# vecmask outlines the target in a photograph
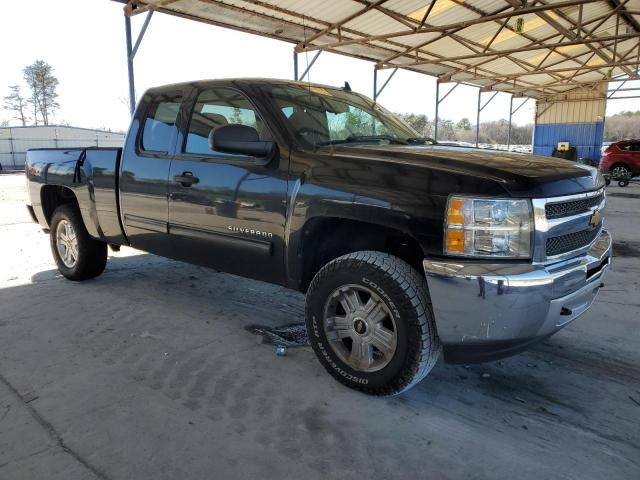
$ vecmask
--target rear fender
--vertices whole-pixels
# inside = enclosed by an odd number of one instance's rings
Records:
[[[93,237],[114,244],[126,244],[119,222],[117,199],[117,167],[120,157],[120,149],[58,149],[32,150],[28,152],[27,163],[27,171],[28,185],[33,209],[39,223],[44,227],[48,227],[54,210],[60,203],[67,203],[70,195],[75,199],[88,232]]]

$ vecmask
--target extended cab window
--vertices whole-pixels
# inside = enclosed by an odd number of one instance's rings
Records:
[[[254,128],[258,131],[260,138],[265,140],[271,138],[264,123],[246,97],[239,92],[229,88],[215,88],[202,91],[196,101],[190,120],[183,152],[188,153],[210,155],[223,154],[209,149],[208,139],[212,131],[221,126],[232,124],[240,124]]]
[[[161,95],[151,100],[149,109],[146,114],[144,121],[141,145],[144,151],[161,152],[169,152],[171,149],[171,143],[176,133],[176,121],[181,103],[181,98],[177,95]]]

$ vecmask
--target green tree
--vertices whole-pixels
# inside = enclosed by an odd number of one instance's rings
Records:
[[[352,109],[345,114],[345,123],[344,127],[350,134],[357,135],[366,135],[375,134],[375,127],[371,121],[370,115],[363,111],[358,109]]]
[[[233,109],[233,113],[231,117],[231,123],[236,124],[242,124],[242,113],[240,108],[236,107]]]
[[[636,139],[640,138],[640,111],[624,111],[614,115],[606,117],[605,122],[604,141],[612,142],[627,139]]]
[[[29,65],[23,69],[24,78],[31,91],[31,97],[29,101],[34,111],[34,119],[36,126],[38,123],[38,113],[44,125],[48,125],[53,113],[59,106],[56,100],[58,96],[57,92],[58,80],[53,74],[53,67],[42,60],[36,60],[33,64]]]
[[[462,118],[456,125],[457,130],[458,129],[465,130],[471,130],[472,126],[469,119],[465,117],[466,118]]]
[[[427,137],[432,135],[433,127],[433,122],[430,121],[427,116],[423,114],[407,113],[402,114],[400,113],[395,114],[401,119],[420,135]]]
[[[454,125],[452,120],[439,118],[438,121],[438,140],[457,140],[455,132]]]
[[[4,97],[4,108],[14,112],[15,118],[21,121],[23,127],[26,125],[27,119],[26,111],[28,106],[27,101],[22,95],[19,85],[13,85],[9,87],[10,89],[10,94]]]

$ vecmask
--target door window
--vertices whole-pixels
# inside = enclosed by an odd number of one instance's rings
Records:
[[[264,123],[246,97],[236,90],[228,88],[214,88],[202,91],[199,95],[194,106],[190,120],[184,146],[184,153],[207,155],[230,155],[227,153],[217,152],[209,148],[208,138],[216,128],[230,124],[239,124],[255,128],[258,132],[261,139],[266,140],[271,138]]]
[[[142,150],[150,152],[160,152],[167,153],[172,150],[171,146],[177,132],[176,125],[176,121],[181,103],[181,99],[179,95],[163,94],[151,100],[150,105],[144,120],[142,137],[141,142]]]

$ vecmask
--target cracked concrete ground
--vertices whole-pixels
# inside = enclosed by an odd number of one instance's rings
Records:
[[[250,281],[127,249],[111,256],[105,274],[93,281],[75,284],[59,277],[49,253],[48,238],[26,216],[22,176],[0,175],[0,480],[48,479],[167,479],[370,478],[491,479],[635,479],[640,478],[640,301],[638,297],[640,265],[640,187],[609,188],[607,223],[622,249],[597,301],[587,314],[533,350],[503,361],[467,367],[438,364],[430,376],[410,392],[394,398],[371,398],[344,388],[323,371],[309,348],[291,349],[286,357],[275,356],[272,346],[261,344],[243,328],[251,324],[278,325],[302,321],[303,296],[271,285]]]

